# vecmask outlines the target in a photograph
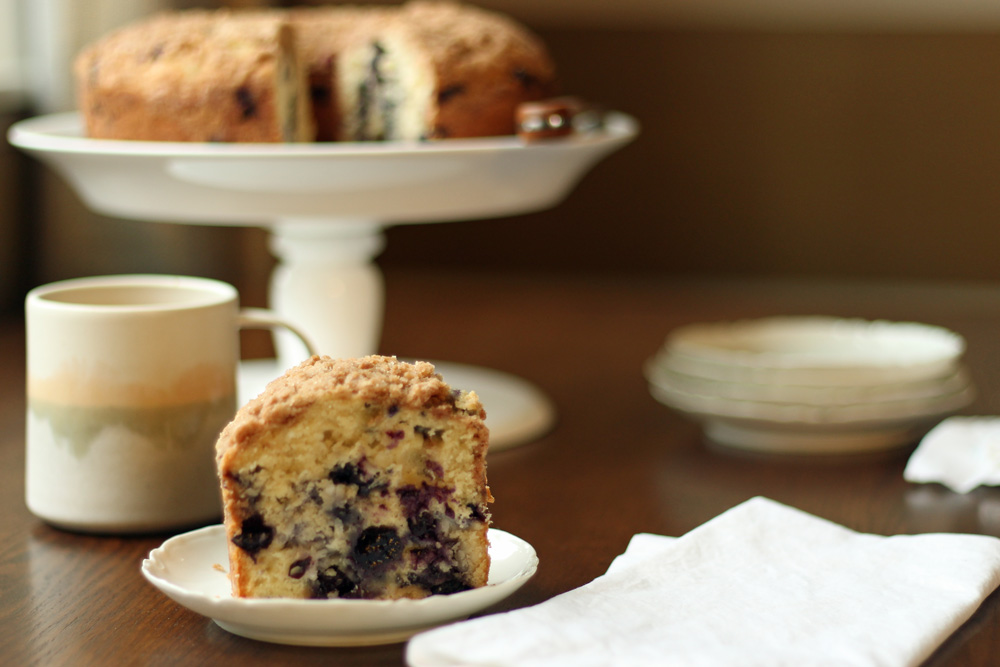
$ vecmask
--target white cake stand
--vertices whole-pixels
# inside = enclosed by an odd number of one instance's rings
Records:
[[[51,167],[73,186],[86,205],[98,213],[121,218],[190,224],[266,227],[271,233],[272,250],[280,261],[270,280],[270,306],[305,332],[318,352],[343,357],[375,353],[379,344],[384,310],[383,277],[374,260],[385,244],[383,230],[390,225],[455,221],[514,215],[548,208],[562,201],[594,163],[636,138],[639,126],[632,117],[612,111],[600,127],[556,140],[528,144],[515,137],[447,140],[421,143],[257,144],[218,144],[97,140],[84,137],[77,113],[53,114],[18,122],[9,131],[9,141]],[[555,413],[547,396],[525,380],[489,369],[436,362],[438,369],[453,386],[477,390],[487,408],[492,450],[529,442],[551,426]],[[301,346],[294,338],[276,335],[277,360],[243,363],[240,386],[245,398],[257,394],[263,384],[303,358]]]

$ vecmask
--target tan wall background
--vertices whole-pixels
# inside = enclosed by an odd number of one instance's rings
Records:
[[[561,66],[565,90],[637,116],[644,128],[638,141],[596,167],[565,203],[550,211],[507,219],[390,229],[388,248],[379,260],[384,267],[415,266],[532,270],[769,275],[869,276],[1000,280],[996,224],[1000,206],[1000,30],[880,29],[702,25],[556,26],[541,18],[539,28]],[[262,232],[111,220],[88,213],[58,179],[29,161],[34,191],[16,239],[31,256],[22,285],[82,274],[147,270],[208,275],[239,283],[249,302],[260,301],[271,261]]]
[[[557,265],[563,268],[690,272],[833,274],[992,279],[1000,277],[996,224],[1000,206],[1000,36],[993,34],[786,33],[673,31],[643,32],[551,30],[544,32],[563,67],[567,89],[636,115],[644,125],[641,138],[597,168],[565,204],[553,211],[504,222],[467,224],[477,245],[464,258],[529,266]],[[392,236],[408,243],[440,245],[442,256],[459,255],[455,240],[471,238],[443,228],[397,230]],[[387,258],[404,261],[402,244],[390,245]]]

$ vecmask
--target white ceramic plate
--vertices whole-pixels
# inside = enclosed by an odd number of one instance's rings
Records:
[[[101,140],[84,137],[79,113],[50,114],[18,122],[9,131],[9,142],[50,165],[70,182],[88,206],[99,213],[130,219],[222,225],[282,224],[284,220],[329,219],[333,225],[361,221],[388,223],[438,222],[503,216],[543,209],[558,204],[599,160],[634,140],[640,128],[635,119],[619,112],[607,113],[602,127],[556,140],[527,143],[514,136],[415,142],[356,142],[293,144],[226,144]]]
[[[914,381],[950,373],[965,349],[964,338],[943,328],[919,323],[876,321],[815,316],[789,316],[720,323],[694,324],[678,328],[668,336],[663,350],[670,354],[674,370],[691,375],[725,381],[793,384],[819,386],[857,386]]]
[[[827,409],[814,406],[780,406],[689,395],[651,384],[650,391],[656,400],[700,422],[709,440],[722,445],[743,450],[781,454],[824,455],[882,451],[912,445],[931,427],[945,417],[952,415],[971,402],[975,391],[969,385],[954,393],[924,402],[905,402],[901,404],[844,406]]]
[[[491,567],[488,586],[449,595],[436,595],[418,600],[336,600],[244,599],[232,597],[228,575],[228,555],[224,526],[215,525],[173,537],[151,552],[142,564],[142,574],[158,589],[181,605],[212,619],[225,630],[251,639],[284,644],[316,646],[356,646],[401,642],[420,631],[467,617],[511,595],[534,575],[539,563],[534,549],[525,541],[501,530],[489,529]]]
[[[904,421],[948,414],[969,404],[975,394],[970,382],[966,382],[952,391],[928,398],[838,405],[811,405],[788,403],[771,403],[723,398],[716,396],[693,394],[660,385],[650,385],[651,390],[657,399],[691,414],[810,426],[831,426],[849,424],[879,423],[889,421]]]
[[[852,405],[933,399],[964,389],[969,384],[968,371],[960,364],[942,376],[903,382],[854,386],[844,385],[812,386],[761,382],[738,382],[699,377],[678,371],[671,355],[660,354],[648,360],[644,368],[644,373],[648,381],[666,390],[740,401],[826,407],[848,407]]]

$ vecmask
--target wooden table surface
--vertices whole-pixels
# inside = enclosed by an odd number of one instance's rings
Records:
[[[541,565],[534,579],[490,612],[535,604],[599,577],[637,531],[679,536],[748,498],[763,495],[860,531],[881,534],[943,531],[1000,534],[1000,492],[985,488],[960,497],[935,486],[912,486],[901,478],[909,449],[885,455],[825,459],[749,456],[706,445],[696,424],[652,400],[640,369],[670,329],[684,323],[781,314],[821,314],[921,321],[946,326],[966,336],[970,370],[979,392],[968,414],[1000,414],[1000,287],[981,285],[676,280],[645,278],[397,272],[387,274],[387,310],[382,353],[469,363],[511,372],[534,382],[552,398],[558,409],[558,425],[537,441],[489,456],[489,479],[495,496],[494,525],[528,540],[537,550]],[[36,520],[24,506],[24,323],[9,317],[0,332],[0,665],[342,664],[400,665],[404,657],[402,644],[365,648],[304,648],[259,643],[234,636],[163,596],[140,576],[140,562],[165,536],[101,537],[64,533]],[[989,665],[1000,656],[1000,593],[996,593],[929,659],[929,665]]]

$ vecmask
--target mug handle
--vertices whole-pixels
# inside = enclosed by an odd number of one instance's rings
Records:
[[[288,322],[272,311],[262,308],[245,307],[239,310],[238,325],[241,329],[246,328],[260,328],[267,329],[282,328],[286,329],[296,336],[302,343],[306,352],[306,358],[317,354],[316,349],[308,337],[302,330]]]

